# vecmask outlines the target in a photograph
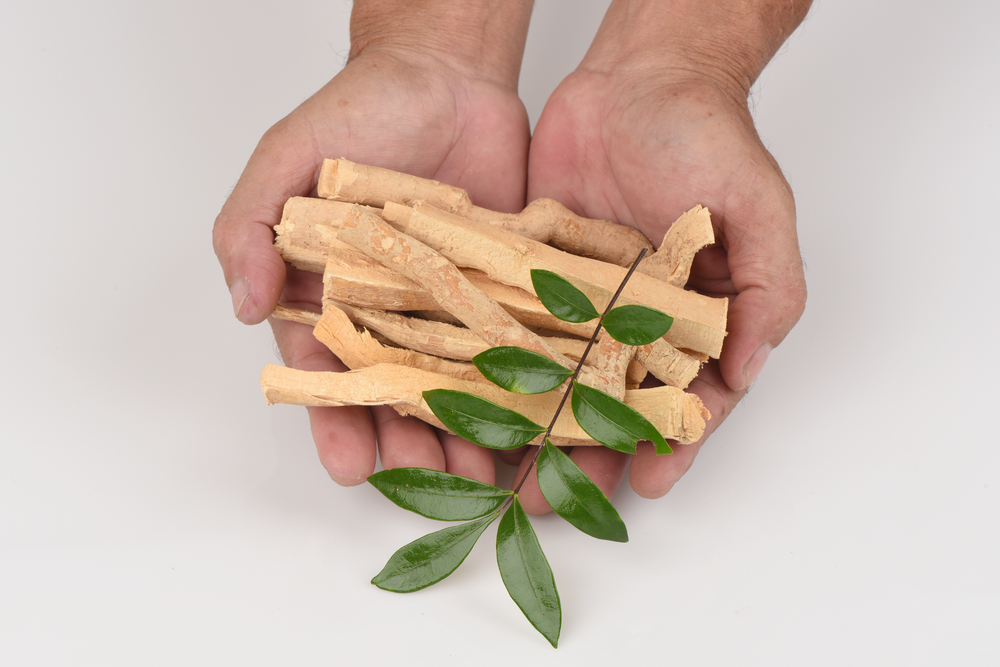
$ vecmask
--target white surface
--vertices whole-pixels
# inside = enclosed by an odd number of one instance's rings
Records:
[[[536,522],[565,606],[561,648],[553,652],[508,599],[496,570],[489,531],[462,569],[441,585],[407,597],[382,592],[367,583],[395,548],[439,525],[397,509],[368,487],[341,489],[329,481],[316,459],[301,409],[265,406],[258,389],[259,369],[276,358],[269,330],[238,325],[210,246],[210,224],[262,132],[339,70],[347,50],[347,3],[98,3],[21,3],[0,25],[0,203],[7,250],[0,266],[5,364],[0,394],[0,660],[4,665],[345,664],[465,664],[473,657],[485,664],[628,664],[631,659],[678,665],[1000,665],[998,438],[997,263],[1000,180],[999,4],[986,0],[961,3],[821,1],[756,86],[755,110],[762,135],[795,188],[810,297],[805,317],[773,357],[753,392],[703,451],[693,469],[664,500],[644,501],[623,489],[616,501],[633,538],[627,546],[597,543],[554,519]],[[605,3],[538,1],[521,86],[534,121],[548,92],[582,55]]]

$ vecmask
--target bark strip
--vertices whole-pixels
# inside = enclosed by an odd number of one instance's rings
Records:
[[[479,269],[497,281],[531,291],[530,271],[535,268],[553,271],[571,282],[591,299],[599,311],[603,309],[624,277],[626,269],[615,265],[569,254],[508,232],[463,218],[422,203],[411,208],[390,203],[383,210],[383,217],[400,231],[428,245],[459,266]],[[723,344],[728,303],[725,299],[714,299],[679,288],[644,274],[636,273],[626,286],[620,299],[621,305],[635,303],[660,310],[674,317],[674,324],[664,338],[676,347],[683,347],[719,358]]]
[[[444,428],[423,401],[421,391],[443,387],[468,392],[519,412],[539,424],[548,424],[560,398],[555,392],[530,396],[512,394],[493,385],[464,381],[417,369],[389,364],[382,364],[344,373],[308,372],[268,364],[262,373],[261,387],[268,404],[280,403],[310,406],[391,405],[404,415],[414,415],[438,427]],[[649,419],[664,437],[686,444],[697,441],[703,433],[708,414],[698,396],[667,386],[625,391],[625,402]],[[565,409],[560,415],[553,432],[555,443],[561,445],[596,445],[576,423],[571,411]]]

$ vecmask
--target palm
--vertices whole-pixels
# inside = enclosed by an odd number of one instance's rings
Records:
[[[654,86],[643,80],[632,83],[581,69],[568,77],[550,98],[534,133],[529,160],[528,200],[547,196],[561,201],[586,217],[607,219],[638,228],[656,244],[679,214],[698,204],[706,205],[712,213],[718,244],[698,254],[689,285],[699,291],[731,299],[730,334],[720,363],[709,364],[691,387],[714,413],[705,437],[721,422],[744,393],[743,366],[747,351],[740,346],[756,345],[751,314],[759,310],[755,292],[760,286],[760,272],[776,260],[789,264],[754,241],[771,233],[786,239],[789,224],[794,242],[794,206],[790,192],[774,161],[760,143],[745,105],[732,100],[711,84],[687,82]],[[650,449],[643,449],[632,463],[631,482],[638,493],[649,496],[662,495],[688,468],[699,445],[691,445],[671,457],[653,457]],[[599,465],[624,471],[625,462],[612,451],[585,455]],[[780,267],[791,274],[802,271],[797,264]]]
[[[487,82],[467,78],[428,56],[400,57],[384,52],[359,56],[322,89],[264,135],[216,223],[215,246],[230,283],[238,276],[258,285],[280,285],[281,300],[288,305],[318,311],[321,293],[320,276],[286,268],[271,246],[272,228],[280,219],[282,206],[289,197],[313,194],[322,159],[339,157],[439,180],[467,189],[477,204],[508,212],[523,208],[529,131],[525,111],[515,92]],[[420,421],[399,418],[389,407],[363,408],[310,408],[310,420],[319,455],[332,478],[343,484],[361,483],[374,467],[376,438],[385,468],[401,465],[438,468],[492,482],[493,462],[491,453],[449,436],[439,436]],[[303,325],[277,321],[271,323],[283,357],[288,366],[315,371],[345,370]],[[257,289],[266,295],[248,301],[242,321],[257,322],[271,312],[279,290]]]

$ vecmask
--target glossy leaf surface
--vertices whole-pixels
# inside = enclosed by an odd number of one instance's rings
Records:
[[[531,269],[531,275],[532,283],[536,294],[548,311],[561,320],[578,323],[589,321],[600,316],[598,312],[588,297],[571,283],[564,278],[550,271],[539,269]]]
[[[673,452],[665,439],[647,419],[638,412],[624,403],[605,393],[574,381],[571,402],[574,415],[581,428],[595,440],[612,449],[634,455],[637,440],[650,440],[655,444],[657,454]]]
[[[465,559],[482,533],[495,517],[491,515],[476,521],[447,528],[424,536],[408,544],[396,551],[379,574],[374,577],[371,583],[385,590],[404,593],[416,591],[436,583],[451,574]]]
[[[472,361],[487,379],[508,391],[521,394],[535,394],[547,392],[557,387],[572,375],[572,371],[542,355],[519,347],[509,346],[491,348],[475,356]]]
[[[626,526],[613,506],[598,486],[565,454],[547,439],[537,460],[537,476],[541,492],[549,504],[556,513],[578,529],[596,538],[620,542],[628,542]]]
[[[377,472],[367,479],[372,485],[398,506],[432,519],[450,521],[465,521],[481,517],[499,508],[503,501],[512,495],[512,491],[506,490],[468,478],[438,471],[419,468],[399,468]]]
[[[535,423],[518,413],[476,396],[463,392],[444,389],[436,389],[423,392],[424,399],[433,412],[447,428],[457,435],[485,447],[495,449],[514,449],[528,443],[532,439],[545,432],[545,428]]]
[[[645,345],[653,342],[667,333],[673,322],[673,318],[658,310],[640,305],[625,305],[614,308],[608,312],[602,323],[606,331],[617,341],[631,345]]]
[[[503,581],[511,597],[532,624],[553,646],[557,646],[561,625],[561,607],[552,572],[526,514],[515,496],[514,501],[501,520],[497,531],[497,561]]]

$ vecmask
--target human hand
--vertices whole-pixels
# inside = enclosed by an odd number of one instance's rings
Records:
[[[444,3],[436,11],[426,3],[357,1],[352,16],[352,55],[346,67],[316,94],[265,133],[215,223],[213,243],[233,299],[234,312],[241,323],[256,324],[268,317],[279,300],[287,306],[318,311],[322,289],[321,276],[287,267],[273,247],[273,227],[280,221],[283,205],[289,197],[313,195],[323,159],[339,157],[435,179],[464,188],[478,205],[510,213],[523,209],[529,132],[527,116],[515,90],[531,2],[506,2],[507,13],[497,19],[493,2]],[[492,452],[437,430],[414,418],[401,418],[391,407],[308,408],[311,428],[321,462],[335,482],[345,485],[361,484],[374,469],[377,445],[384,467],[412,466],[444,470],[492,483],[495,474]],[[281,354],[287,366],[312,371],[347,370],[313,335],[306,325],[272,319],[271,324]],[[408,41],[425,20],[432,23],[417,44]],[[487,48],[478,42],[484,31],[498,31]],[[402,21],[407,31],[396,30]]]
[[[746,104],[748,88],[758,72],[726,73],[726,58],[711,59],[712,48],[700,44],[698,62],[689,61],[682,48],[667,52],[634,44],[635,53],[621,47],[624,35],[641,43],[643,18],[636,13],[615,15],[614,4],[582,66],[563,81],[546,104],[532,139],[529,157],[528,201],[541,197],[554,198],[585,217],[607,219],[636,227],[656,244],[678,216],[698,203],[709,207],[718,243],[697,254],[688,286],[708,295],[730,299],[728,334],[720,360],[708,363],[688,389],[701,397],[712,416],[699,443],[675,446],[673,455],[655,456],[651,444],[641,443],[634,458],[605,448],[577,448],[570,455],[610,497],[630,464],[629,482],[639,496],[662,497],[688,469],[702,444],[741,399],[762,368],[770,350],[781,342],[803,312],[806,294],[795,226],[795,209],[791,191],[773,158],[759,140]],[[532,474],[521,493],[523,505],[534,513],[548,510]]]

